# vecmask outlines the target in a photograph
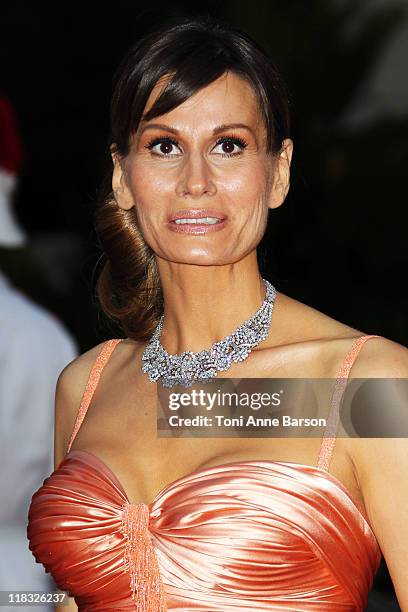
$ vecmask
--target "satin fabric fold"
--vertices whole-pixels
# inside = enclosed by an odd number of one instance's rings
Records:
[[[357,507],[342,483],[324,469],[296,463],[253,460],[237,462],[197,470],[165,487],[147,508],[149,516],[147,529],[156,558],[168,610],[213,612],[276,611],[362,611],[381,559],[381,552],[367,519]],[[87,451],[73,450],[68,453],[59,466],[33,495],[29,511],[27,532],[30,551],[52,576],[59,587],[73,595],[81,612],[100,612],[104,610],[137,610],[137,603],[131,598],[130,577],[124,566],[126,539],[122,527],[123,507],[130,502],[116,476],[102,460]]]

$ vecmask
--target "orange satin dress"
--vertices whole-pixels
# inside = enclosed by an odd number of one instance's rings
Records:
[[[50,572],[59,588],[74,596],[80,612],[124,611],[157,612],[176,610],[186,612],[312,611],[337,612],[362,611],[381,559],[381,551],[366,515],[359,510],[345,486],[328,471],[339,417],[339,402],[351,367],[364,342],[375,335],[359,337],[353,344],[338,373],[327,425],[322,441],[317,466],[285,461],[255,460],[232,462],[197,470],[171,483],[161,490],[150,505],[131,503],[117,477],[99,457],[85,450],[69,450],[88,408],[102,370],[119,339],[108,340],[103,346],[90,375],[65,457],[57,468],[33,495],[29,510],[27,534],[32,555]]]

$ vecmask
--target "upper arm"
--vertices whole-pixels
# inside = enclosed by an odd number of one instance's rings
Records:
[[[55,393],[54,443],[54,466],[55,470],[61,462],[66,452],[70,436],[74,426],[83,394],[93,365],[103,343],[101,343],[91,349],[70,362],[61,372],[57,381]],[[75,602],[74,598],[68,597],[68,604],[60,605],[55,606],[55,612],[77,612],[78,608]]]
[[[55,393],[54,430],[54,466],[56,470],[66,453],[68,444],[76,419],[83,394],[93,365],[103,343],[101,343],[84,353],[69,363],[61,372],[57,381]]]
[[[358,438],[352,446],[352,457],[369,519],[387,564],[399,603],[402,609],[408,609],[408,438],[382,438]],[[408,349],[385,338],[368,341],[352,369],[352,378],[408,378]],[[383,394],[378,394],[378,398],[372,397],[371,402],[379,401],[383,406],[371,406],[375,412],[382,410],[383,419],[391,418],[391,409],[387,405]],[[404,428],[406,432],[408,421],[408,407],[405,394],[403,409]]]

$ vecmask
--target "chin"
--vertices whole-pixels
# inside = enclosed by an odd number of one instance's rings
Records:
[[[215,266],[233,263],[238,259],[235,257],[229,257],[224,254],[219,255],[211,253],[200,251],[183,253],[164,254],[160,255],[161,258],[175,264],[197,265],[206,266]]]

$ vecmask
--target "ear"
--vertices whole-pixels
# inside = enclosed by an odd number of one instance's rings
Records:
[[[293,141],[289,138],[284,140],[280,151],[274,159],[273,170],[273,179],[269,199],[268,208],[276,208],[280,206],[286,198],[290,185],[290,168],[293,151]]]
[[[125,159],[120,156],[117,151],[115,145],[111,145],[110,149],[113,163],[112,188],[115,200],[119,207],[124,210],[130,210],[135,204],[127,184],[126,179]]]

